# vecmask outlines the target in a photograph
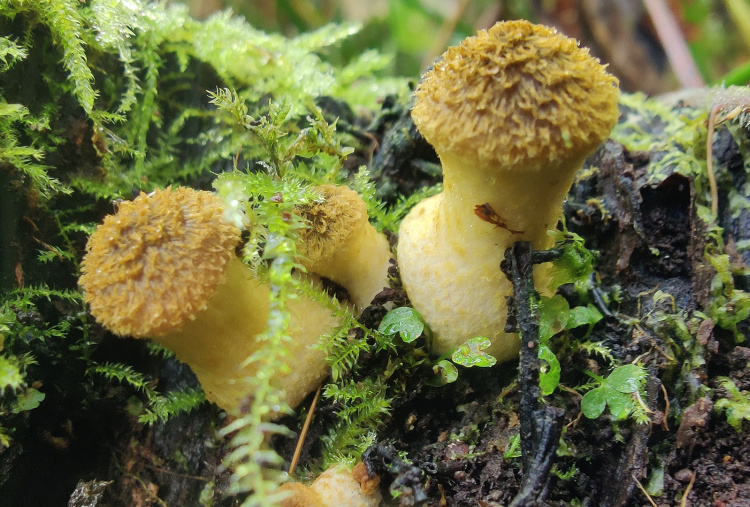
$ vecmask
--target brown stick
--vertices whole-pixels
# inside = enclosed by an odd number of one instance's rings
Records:
[[[646,8],[669,60],[673,70],[682,88],[703,87],[704,83],[676,19],[673,13],[664,0],[642,0]]]
[[[322,386],[319,386],[316,392],[299,436],[297,444],[289,469],[288,474],[292,477],[299,459],[304,442],[311,423],[312,417],[318,401],[321,392]]]

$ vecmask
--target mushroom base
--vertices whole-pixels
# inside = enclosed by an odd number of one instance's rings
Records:
[[[505,251],[516,239],[505,231],[497,231],[494,226],[471,216],[477,227],[486,227],[486,234],[483,241],[476,241],[477,232],[457,237],[446,233],[441,217],[444,194],[438,194],[419,203],[402,222],[399,232],[398,264],[403,284],[415,309],[421,314],[433,332],[432,352],[443,354],[461,345],[471,338],[481,336],[491,340],[491,347],[486,351],[501,362],[517,357],[520,344],[518,334],[504,332],[507,315],[507,297],[512,295],[512,285],[499,268]],[[537,267],[535,271],[538,286],[542,286],[546,269]]]

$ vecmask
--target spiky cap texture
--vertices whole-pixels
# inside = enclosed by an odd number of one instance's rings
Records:
[[[88,241],[79,284],[95,318],[115,334],[139,337],[156,337],[179,328],[181,324],[206,307],[217,286],[223,281],[225,267],[233,255],[241,231],[223,219],[224,205],[213,193],[185,188],[167,189],[139,195],[134,201],[121,203],[116,214],[107,216]]]
[[[562,158],[584,157],[606,139],[618,118],[618,80],[606,72],[606,68],[584,48],[580,48],[575,40],[559,34],[551,28],[518,20],[501,22],[447,50],[418,86],[412,116],[420,132],[439,154],[445,153],[507,168],[521,166],[528,170],[542,168]]]
[[[316,187],[316,191],[321,194],[324,199],[320,202],[315,202],[301,208],[297,211],[309,222],[309,228],[303,229],[300,234],[301,240],[299,248],[300,252],[305,258],[303,264],[309,267],[324,259],[329,259],[335,250],[340,248],[354,232],[368,222],[367,206],[357,192],[345,186],[329,184]]]

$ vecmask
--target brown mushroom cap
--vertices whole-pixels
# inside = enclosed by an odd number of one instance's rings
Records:
[[[309,269],[315,271],[314,266],[320,262],[328,262],[336,250],[341,248],[346,242],[350,236],[368,222],[367,206],[357,192],[345,186],[329,184],[316,187],[316,191],[324,197],[323,202],[314,202],[299,209],[298,213],[309,221],[310,227],[300,231],[300,253],[306,258],[301,262]]]
[[[89,239],[81,269],[80,286],[95,318],[115,334],[142,337],[159,336],[179,328],[181,324],[206,307],[216,288],[223,282],[225,267],[234,256],[234,249],[239,240],[240,230],[223,219],[225,205],[215,194],[186,188],[167,189],[139,195],[134,201],[121,203],[116,214],[108,216]]]
[[[597,147],[608,135],[618,118],[618,80],[606,72],[606,68],[584,48],[580,48],[575,40],[559,34],[551,28],[520,20],[501,22],[454,47],[449,48],[431,70],[426,73],[416,92],[416,102],[412,112],[413,119],[422,135],[442,155],[470,156],[481,163],[492,163],[507,168],[521,165],[528,170],[535,170],[555,163],[562,158],[582,158]]]

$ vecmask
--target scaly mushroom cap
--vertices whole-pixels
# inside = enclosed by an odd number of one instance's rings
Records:
[[[525,170],[537,170],[563,159],[584,157],[605,140],[618,118],[618,80],[606,72],[606,68],[575,40],[559,34],[551,28],[519,20],[498,23],[446,51],[441,59],[424,76],[417,90],[412,116],[421,134],[439,153],[463,157],[474,157],[481,164],[492,163],[504,169],[522,165]]]
[[[234,256],[234,249],[240,238],[240,230],[223,219],[224,203],[212,193],[185,188],[167,189],[139,195],[134,201],[121,203],[116,214],[108,216],[91,236],[87,245],[79,284],[95,318],[115,334],[139,337],[156,337],[177,329],[184,322],[206,307],[217,286],[223,282],[225,266]]]
[[[306,258],[301,261],[303,265],[312,271],[318,262],[328,262],[336,250],[342,247],[353,233],[364,225],[368,220],[366,205],[357,192],[345,186],[329,184],[316,187],[316,191],[325,199],[321,202],[314,202],[301,208],[297,211],[309,221],[310,227],[300,231],[300,253]]]

